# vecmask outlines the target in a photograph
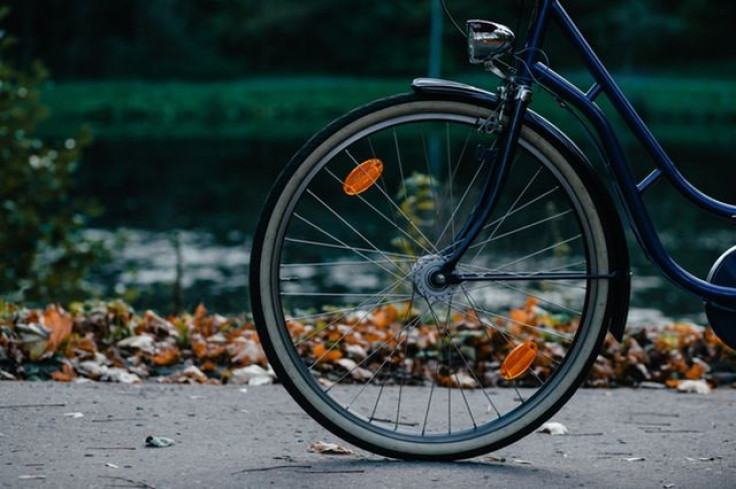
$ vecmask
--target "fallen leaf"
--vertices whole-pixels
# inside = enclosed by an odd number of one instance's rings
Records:
[[[532,465],[534,464],[530,461],[522,459],[515,459],[513,458],[509,460],[512,461],[510,462],[520,465]]]
[[[142,382],[140,378],[135,374],[131,373],[124,369],[120,368],[108,368],[105,373],[101,376],[100,380],[105,381],[111,382],[115,382],[127,384],[137,384]]]
[[[384,329],[389,327],[396,320],[398,316],[398,311],[392,304],[376,310],[371,319],[375,326],[380,329]]]
[[[567,435],[569,432],[566,426],[561,423],[557,422],[548,422],[543,424],[541,428],[538,432],[543,433],[549,434],[553,436],[563,435]]]
[[[142,334],[126,338],[118,342],[117,346],[121,348],[137,349],[150,354],[154,354],[155,350],[155,339],[151,336],[147,334]]]
[[[317,441],[311,443],[308,447],[309,451],[322,454],[346,455],[353,454],[352,450],[346,447],[339,445],[336,443],[330,443],[322,441]]]
[[[704,395],[709,394],[712,390],[708,384],[703,380],[682,380],[677,386],[677,391],[684,393],[692,393]]]
[[[685,377],[690,380],[698,380],[703,378],[705,374],[705,368],[700,364],[696,363],[685,373]]]
[[[246,384],[253,386],[269,385],[273,383],[274,377],[269,371],[257,365],[251,365],[249,366],[232,370],[230,380],[231,383],[236,384]]]
[[[48,351],[48,347],[50,335],[49,331],[41,325],[36,323],[22,324],[16,324],[16,330],[18,334],[18,338],[25,353],[31,361],[36,361],[45,356],[50,356],[51,352]]]
[[[197,331],[201,331],[202,322],[206,316],[207,310],[203,303],[199,303],[195,310],[194,319],[194,326]]]
[[[151,359],[154,364],[160,366],[169,366],[174,364],[178,362],[180,357],[180,353],[178,348],[174,347],[164,347],[159,350]]]
[[[475,379],[469,374],[463,371],[459,371],[451,376],[451,383],[452,387],[466,389],[475,389],[478,385]]]
[[[54,372],[51,375],[52,379],[56,381],[65,382],[69,382],[75,379],[77,375],[72,366],[66,362],[62,365],[62,370]]]
[[[159,436],[148,436],[145,441],[147,447],[158,448],[164,448],[172,446],[175,444],[174,440],[165,437]]]
[[[58,306],[48,306],[44,313],[43,320],[44,327],[50,331],[50,335],[47,348],[51,353],[56,352],[64,340],[71,334],[73,322],[72,316]]]
[[[318,342],[314,347],[312,352],[314,356],[316,361],[321,362],[329,362],[338,360],[342,357],[342,353],[338,349],[333,347],[332,349],[325,348],[324,344]]]

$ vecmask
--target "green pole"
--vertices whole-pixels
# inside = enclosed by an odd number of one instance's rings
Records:
[[[443,34],[442,11],[440,0],[431,0],[431,20],[429,54],[429,65],[428,76],[437,78],[441,76],[442,62],[442,40]]]

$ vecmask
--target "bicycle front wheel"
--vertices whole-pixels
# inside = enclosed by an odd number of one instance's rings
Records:
[[[493,149],[496,136],[486,131],[494,109],[455,100],[428,100],[413,94],[379,101],[344,116],[310,140],[285,169],[270,196],[255,238],[251,272],[252,301],[257,327],[270,362],[290,393],[311,416],[336,434],[364,448],[387,456],[416,459],[453,459],[474,456],[509,444],[538,427],[572,395],[597,353],[607,328],[609,252],[597,202],[574,166],[550,142],[527,125],[522,130],[517,153],[494,215],[457,265],[463,273],[493,273],[498,279],[441,286],[427,280],[472,211],[490,162],[479,154]]]

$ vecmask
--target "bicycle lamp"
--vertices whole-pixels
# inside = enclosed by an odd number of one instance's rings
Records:
[[[493,22],[482,20],[467,20],[467,35],[469,59],[470,63],[475,64],[485,63],[502,54],[511,49],[515,38],[514,33],[507,27]]]

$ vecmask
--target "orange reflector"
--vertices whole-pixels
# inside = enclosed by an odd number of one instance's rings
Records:
[[[344,192],[348,195],[357,195],[364,192],[374,185],[383,172],[383,164],[381,160],[377,158],[373,158],[363,162],[350,172],[343,185]]]
[[[508,380],[513,380],[523,375],[529,369],[537,354],[537,347],[536,343],[527,341],[515,347],[504,360],[500,368],[500,373],[503,379]]]

